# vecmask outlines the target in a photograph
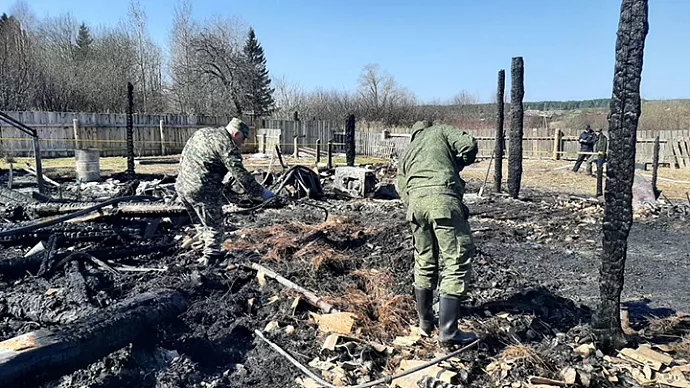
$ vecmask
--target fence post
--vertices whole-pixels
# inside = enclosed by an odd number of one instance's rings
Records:
[[[328,169],[332,169],[333,167],[332,157],[333,149],[333,141],[331,140],[329,140],[328,145],[328,163],[327,165]]]
[[[267,150],[267,134],[264,130],[264,132],[262,135],[262,153],[265,154],[266,154]]]
[[[9,163],[9,169],[7,185],[8,189],[12,189],[13,187],[13,163]]]
[[[166,155],[165,137],[164,132],[164,120],[160,120],[159,123],[160,136],[161,154],[162,156]]]
[[[299,136],[295,134],[294,138],[293,153],[293,157],[297,159],[299,158]]]
[[[72,121],[73,125],[74,141],[74,148],[75,150],[79,149],[79,141],[80,143],[79,134],[79,128],[78,119],[73,119]]]
[[[553,160],[559,160],[560,158],[560,149],[561,137],[561,133],[560,129],[555,129],[554,134],[553,155]]]
[[[596,187],[597,193],[596,191],[596,196],[599,197],[603,195],[603,166],[605,158],[605,154],[604,153],[600,151],[598,155],[597,166],[597,178],[596,176],[597,182]]]
[[[320,161],[321,143],[321,139],[317,139],[316,142],[316,162],[317,168]]]

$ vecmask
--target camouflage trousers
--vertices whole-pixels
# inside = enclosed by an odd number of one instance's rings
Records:
[[[604,166],[599,166],[598,160],[599,156],[598,154],[594,154],[589,157],[586,161],[587,169],[587,171],[590,175],[592,172],[592,163],[594,163],[597,165],[597,169],[601,168]],[[604,157],[604,162],[606,162],[606,160]]]
[[[434,290],[438,285],[440,295],[463,296],[467,291],[471,274],[471,263],[476,250],[468,221],[469,211],[459,198],[453,195],[440,194],[409,198],[408,219],[410,223],[413,239],[415,263],[414,272],[414,281],[417,288]]]
[[[203,240],[204,244],[203,254],[205,259],[215,258],[221,256],[221,248],[222,240],[221,231],[223,227],[222,205],[222,201],[214,196],[209,196],[190,198],[180,194],[179,199],[186,208],[197,231],[199,238]]]

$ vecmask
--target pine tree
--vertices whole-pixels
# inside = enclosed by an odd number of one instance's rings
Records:
[[[93,40],[90,34],[89,28],[83,23],[79,27],[78,35],[76,40],[77,52],[81,60],[86,57],[87,57],[90,51]]]
[[[263,49],[256,38],[253,28],[250,28],[247,40],[244,47],[244,53],[248,62],[249,66],[247,78],[247,88],[246,92],[247,104],[247,108],[253,111],[255,116],[264,116],[272,113],[274,106],[273,94],[274,90],[271,86],[271,80],[266,65],[266,61]]]

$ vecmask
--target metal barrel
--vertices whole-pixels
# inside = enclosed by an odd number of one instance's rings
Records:
[[[83,182],[88,182],[100,180],[100,153],[98,149],[75,149],[76,169],[76,177]]]

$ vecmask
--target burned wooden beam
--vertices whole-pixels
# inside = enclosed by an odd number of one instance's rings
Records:
[[[632,222],[632,189],[634,177],[637,126],[641,110],[640,86],[645,42],[648,30],[648,0],[622,0],[616,46],[616,55],[612,99],[610,105],[609,124],[610,142],[605,194],[605,207],[603,223],[603,244],[602,261],[600,269],[600,303],[593,317],[593,325],[602,349],[609,350],[625,346],[626,340],[621,326],[620,313],[620,297],[624,282],[624,274],[627,251],[627,241]]]
[[[128,82],[127,87],[127,101],[128,99],[126,118],[126,138],[127,160],[127,173],[134,176],[135,170],[135,163],[134,146],[133,123],[133,87],[132,83]]]
[[[69,252],[55,253],[50,261],[52,264],[40,273],[43,276],[49,276],[57,269],[63,266],[72,259],[88,257],[94,257],[101,260],[116,260],[156,253],[163,253],[167,252],[174,247],[177,243],[170,243],[166,244],[148,244],[115,248],[111,247],[105,248],[92,249],[81,252]],[[45,258],[44,254],[49,254],[47,250],[42,254],[38,254],[27,257],[17,257],[0,259],[0,276],[7,278],[14,278],[23,276],[29,273],[35,273],[40,270]],[[74,255],[80,255],[82,256],[69,257]]]
[[[653,153],[652,180],[651,184],[655,194],[657,200],[661,192],[658,189],[657,183],[658,179],[659,158],[660,150],[660,139],[658,135],[657,135],[654,142]]]
[[[356,153],[355,148],[355,115],[350,113],[347,117],[345,129],[346,160],[347,166],[353,167],[355,163],[355,157]]]
[[[501,69],[498,73],[497,94],[496,93],[497,105],[497,114],[494,156],[495,156],[494,179],[495,192],[500,193],[502,188],[502,165],[504,153],[505,138],[504,125],[504,103],[505,81],[505,70]]]
[[[516,57],[512,59],[511,75],[512,79],[511,84],[511,119],[508,177],[508,186],[510,197],[517,199],[520,191],[522,172],[522,158],[523,126],[524,111],[523,110],[524,84],[524,65],[522,57]]]
[[[166,290],[141,294],[117,304],[104,311],[61,330],[38,330],[0,342],[0,379],[3,385],[17,387],[35,385],[58,378],[75,370],[85,367],[103,357],[145,336],[150,336],[155,332],[155,327],[167,320],[174,318],[186,310],[188,301],[178,292]]]

